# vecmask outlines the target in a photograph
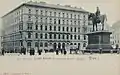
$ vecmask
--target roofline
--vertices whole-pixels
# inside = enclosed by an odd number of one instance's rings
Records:
[[[38,5],[37,5],[26,3],[24,3],[20,5],[14,9],[7,13],[0,18],[2,18],[6,16],[17,9],[25,5],[28,6],[34,6],[47,8],[59,9],[72,11],[76,11],[86,13],[91,13],[87,11],[83,11],[73,10],[61,8],[60,8],[55,7],[57,8],[54,7],[44,6],[40,5],[42,6]],[[83,8],[83,10],[84,10],[84,9]]]
[[[25,5],[25,3],[24,3],[20,5],[14,9],[7,13],[0,18],[2,18],[6,16],[17,9]]]

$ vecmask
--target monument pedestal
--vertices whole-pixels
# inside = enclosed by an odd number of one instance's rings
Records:
[[[86,51],[99,52],[102,50],[102,52],[108,52],[112,50],[110,49],[113,49],[111,45],[110,44],[110,34],[112,34],[112,32],[104,31],[94,31],[96,32],[92,32],[85,34],[88,35],[88,46],[86,47]]]

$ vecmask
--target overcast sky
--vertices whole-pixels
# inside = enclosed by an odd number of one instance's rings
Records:
[[[119,12],[120,3],[119,5],[120,1],[118,0],[31,0],[34,1],[44,1],[51,4],[57,4],[66,5],[70,5],[84,8],[86,10],[91,12],[95,12],[96,10],[96,8],[98,5],[101,11],[101,13],[103,13],[107,15],[108,19],[107,23],[110,25],[111,25],[115,22],[119,20],[120,20],[120,15],[119,17],[120,10]],[[1,0],[0,3],[0,17],[7,13],[9,11],[20,5],[21,3],[29,1],[27,0]],[[0,24],[1,26],[1,22],[0,20]]]

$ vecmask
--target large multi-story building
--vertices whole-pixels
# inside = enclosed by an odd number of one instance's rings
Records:
[[[86,35],[83,34],[86,32],[86,28],[88,24],[88,13],[90,13],[86,11],[81,8],[72,7],[69,5],[61,6],[63,5],[56,4],[58,5],[48,4],[44,2],[33,2],[29,1],[31,2],[24,3],[18,7],[13,10],[2,17],[3,27],[3,38],[2,45],[5,49],[6,50],[19,50],[21,46],[23,46],[27,49],[32,48],[40,48],[44,50],[44,49],[48,48],[49,45],[52,45],[54,49],[55,48],[61,48],[66,46],[67,45],[77,45],[80,49],[84,49],[86,46],[87,42]]]

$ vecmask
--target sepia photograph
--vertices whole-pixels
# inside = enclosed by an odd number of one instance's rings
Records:
[[[119,18],[120,12],[120,0],[1,0],[0,3],[0,75],[120,75],[120,16]]]

